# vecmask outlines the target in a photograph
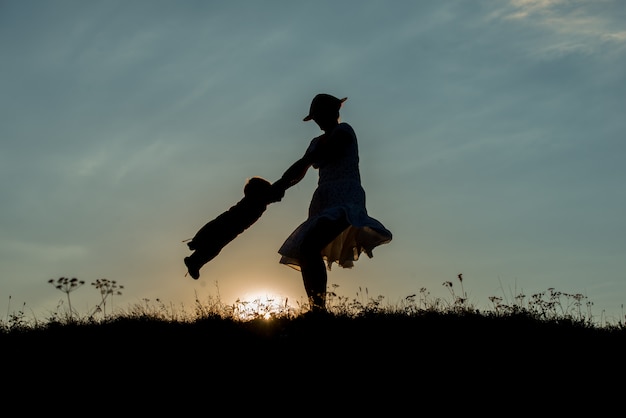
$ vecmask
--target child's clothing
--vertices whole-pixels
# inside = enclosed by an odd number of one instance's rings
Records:
[[[272,189],[272,185],[266,180],[259,177],[254,177],[248,181],[244,189],[244,197],[236,204],[202,227],[197,233],[192,240],[187,243],[189,249],[194,251],[190,256],[186,257],[184,261],[192,278],[199,279],[199,269],[218,255],[223,248],[245,230],[258,220],[266,209],[268,204],[280,200],[285,191]]]

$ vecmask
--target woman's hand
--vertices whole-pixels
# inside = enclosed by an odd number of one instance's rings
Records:
[[[281,201],[284,196],[286,190],[286,186],[285,182],[282,178],[270,185],[269,191],[267,197],[267,204]]]

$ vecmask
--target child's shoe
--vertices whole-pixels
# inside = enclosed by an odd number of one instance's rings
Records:
[[[198,280],[200,276],[200,272],[199,271],[201,266],[195,265],[191,259],[191,257],[185,257],[184,260],[185,265],[187,266],[189,275],[193,278],[193,279]]]

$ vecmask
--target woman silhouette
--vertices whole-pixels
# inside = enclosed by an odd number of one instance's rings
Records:
[[[362,252],[373,258],[372,249],[391,240],[393,234],[377,220],[369,216],[366,207],[366,196],[360,179],[358,146],[356,134],[350,125],[340,121],[339,110],[347,98],[340,99],[328,94],[318,94],[312,100],[309,113],[303,120],[314,120],[324,133],[311,141],[303,157],[294,163],[272,187],[280,197],[286,189],[303,179],[309,167],[318,169],[318,184],[310,202],[307,219],[292,232],[279,249],[280,262],[300,271],[312,312],[326,311],[327,272],[334,262],[345,268],[351,268]]]

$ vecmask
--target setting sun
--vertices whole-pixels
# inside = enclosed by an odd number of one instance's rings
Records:
[[[234,316],[244,320],[248,320],[260,318],[269,319],[273,316],[286,314],[293,309],[288,303],[288,298],[274,294],[271,292],[258,291],[260,292],[246,293],[244,297],[235,301],[232,306]]]

